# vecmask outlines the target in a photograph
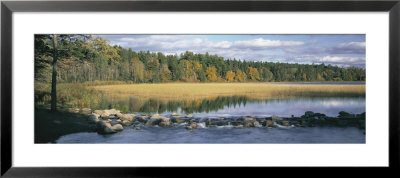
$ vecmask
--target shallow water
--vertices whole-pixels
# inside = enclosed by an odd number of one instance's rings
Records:
[[[281,126],[269,129],[265,127],[236,129],[230,126],[205,127],[204,123],[198,123],[198,129],[192,130],[186,130],[184,124],[177,124],[173,128],[153,127],[149,127],[141,125],[142,130],[136,130],[131,126],[127,127],[121,132],[109,135],[102,135],[95,133],[77,133],[63,136],[58,139],[56,143],[218,143],[322,143],[365,143],[365,131],[355,127],[287,127]],[[249,116],[256,118],[268,117],[272,115],[276,115],[282,117],[299,117],[307,111],[311,111],[321,113],[331,117],[336,117],[340,111],[358,114],[365,112],[365,98],[305,98],[278,100],[258,101],[249,101],[244,98],[240,99],[235,99],[236,102],[231,102],[231,98],[222,98],[220,104],[198,109],[192,112],[193,117],[198,118],[219,118],[217,117],[231,118]],[[173,111],[184,114],[189,110],[179,107],[171,111],[160,112],[159,114],[169,117]],[[141,112],[133,112],[136,114],[141,114]]]
[[[140,130],[136,130],[131,126],[125,128],[122,132],[110,135],[102,135],[95,133],[80,133],[72,134],[60,137],[57,141],[57,143],[172,143],[217,143],[215,144],[222,143],[365,143],[365,138],[364,131],[354,127],[286,127],[282,126],[277,128],[272,128],[270,129],[263,127],[236,129],[230,126],[200,128],[193,130],[186,130],[183,125],[172,127],[171,128],[151,127],[144,127]]]

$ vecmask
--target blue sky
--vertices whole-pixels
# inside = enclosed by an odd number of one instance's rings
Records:
[[[355,67],[365,68],[365,35],[361,34],[347,35],[274,35],[233,35],[99,35],[107,39],[114,45],[119,45],[125,48],[131,48],[135,51],[141,50],[155,52],[162,52],[168,54],[179,54],[187,51],[191,51],[195,53],[203,53],[208,52],[211,54],[217,54],[228,59],[237,59],[251,61],[260,61],[311,64],[311,63],[318,64],[322,63],[346,67],[354,66]]]

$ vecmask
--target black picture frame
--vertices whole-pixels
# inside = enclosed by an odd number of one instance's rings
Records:
[[[400,41],[400,0],[384,1],[316,1],[312,1],[2,1],[1,4],[1,175],[12,177],[116,177],[143,176],[156,176],[175,175],[182,170],[175,168],[135,168],[123,167],[113,168],[96,167],[52,168],[27,168],[13,167],[12,162],[12,96],[13,92],[12,85],[12,22],[13,12],[126,12],[130,11],[165,12],[177,11],[184,12],[195,11],[199,12],[224,11],[242,11],[253,12],[257,11],[310,12],[389,12],[389,114],[389,167],[373,168],[364,168],[360,171],[365,173],[372,170],[394,171],[399,167],[399,120],[400,116],[399,112],[400,90],[400,49],[399,45]],[[216,169],[204,171],[197,168],[185,168],[185,172],[195,171],[187,176],[206,174],[204,175],[210,175],[214,173],[208,172]],[[218,169],[218,172],[242,172],[240,168],[234,168],[234,170],[223,170]],[[265,170],[258,170],[261,168],[254,168],[257,170],[245,170],[250,174]],[[297,174],[296,171],[277,170],[281,172]],[[340,175],[340,172],[330,171],[330,175]]]

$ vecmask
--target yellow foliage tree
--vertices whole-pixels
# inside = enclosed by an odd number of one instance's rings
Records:
[[[252,81],[256,81],[260,80],[259,72],[258,72],[257,68],[249,67],[248,66],[249,72],[249,74]]]
[[[235,72],[231,71],[229,71],[226,73],[226,77],[225,77],[228,82],[234,82],[235,80]]]
[[[216,68],[213,66],[209,66],[208,68],[207,66],[206,73],[208,81],[213,81],[211,82],[217,81],[218,77],[216,73]]]
[[[237,81],[242,82],[244,82],[245,81],[247,77],[246,73],[239,69],[238,68],[236,72],[236,76],[235,76]]]
[[[307,76],[304,72],[302,75],[303,80],[306,80],[307,78]]]
[[[145,76],[145,67],[143,63],[138,59],[140,58],[134,57],[136,58],[132,58],[130,62],[130,67],[129,65],[130,72],[135,83],[136,82],[144,82]]]

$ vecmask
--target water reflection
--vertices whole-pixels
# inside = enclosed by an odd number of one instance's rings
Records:
[[[300,116],[306,111],[320,112],[330,116],[337,116],[339,111],[344,111],[352,113],[358,113],[365,112],[365,97],[348,97],[302,98],[293,98],[266,100],[249,99],[247,96],[221,96],[214,98],[191,100],[174,101],[159,100],[154,98],[150,99],[144,99],[132,96],[127,98],[109,97],[101,103],[100,108],[113,108],[121,110],[122,112],[147,113],[169,113],[173,112],[184,113],[192,113],[198,117],[223,116],[227,115],[232,116],[259,115]]]

